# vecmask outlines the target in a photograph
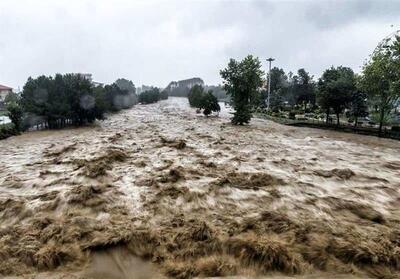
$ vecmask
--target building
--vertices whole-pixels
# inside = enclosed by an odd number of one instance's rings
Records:
[[[169,96],[181,96],[179,97],[187,96],[191,88],[196,85],[200,85],[204,87],[204,81],[200,78],[193,78],[184,80],[176,81],[171,81],[165,89],[168,92]]]
[[[8,94],[12,92],[13,89],[7,86],[1,85],[0,83],[0,102],[4,102],[5,99]]]
[[[177,81],[173,81],[167,86],[166,90],[173,91],[174,89],[181,88],[185,88],[190,89],[195,85],[199,85],[204,86],[204,81],[200,78],[193,78],[184,80]]]

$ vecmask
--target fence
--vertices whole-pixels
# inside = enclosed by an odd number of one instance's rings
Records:
[[[379,129],[374,127],[368,127],[358,126],[356,127],[353,125],[342,123],[338,125],[335,123],[327,123],[323,120],[311,119],[292,119],[276,117],[264,114],[256,114],[256,117],[267,119],[281,124],[295,126],[335,130],[345,132],[367,135],[375,136],[379,136]],[[380,137],[389,138],[393,139],[400,140],[400,131],[393,131],[384,127],[380,136]]]

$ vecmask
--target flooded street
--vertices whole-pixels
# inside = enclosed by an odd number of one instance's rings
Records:
[[[232,276],[271,276],[296,275],[300,278],[320,277],[351,278],[400,278],[400,142],[385,139],[313,129],[284,126],[265,120],[253,119],[250,126],[231,126],[228,113],[224,108],[219,117],[204,117],[188,107],[187,98],[171,98],[156,104],[140,105],[113,115],[91,127],[50,131],[29,132],[0,142],[0,275],[33,278],[177,278]]]

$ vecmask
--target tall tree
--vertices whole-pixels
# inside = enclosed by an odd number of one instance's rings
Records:
[[[316,100],[315,92],[314,88],[313,77],[307,72],[303,68],[298,70],[297,77],[295,85],[295,92],[294,92],[297,106],[298,105],[303,105],[305,110],[306,108],[308,103],[314,105]]]
[[[318,102],[322,109],[326,110],[327,121],[328,123],[330,108],[336,114],[337,118],[337,125],[339,125],[340,121],[339,119],[340,115],[349,104],[352,95],[356,88],[355,85],[355,76],[353,70],[347,67],[340,66],[336,68],[332,67],[324,71],[322,76],[318,82]]]
[[[17,93],[11,92],[7,94],[4,100],[4,102],[6,105],[11,103],[15,103],[19,101],[20,97]]]
[[[201,108],[203,95],[204,95],[204,88],[200,85],[195,84],[190,90],[188,96],[189,103],[191,107],[197,108]]]
[[[359,90],[355,90],[352,94],[350,99],[349,106],[349,115],[353,117],[354,119],[354,126],[356,127],[358,124],[358,118],[360,117],[364,117],[368,115],[367,96],[367,94],[363,91]]]
[[[119,78],[113,83],[121,90],[119,95],[115,97],[114,103],[115,101],[116,105],[123,109],[126,109],[131,107],[137,103],[138,102],[138,98],[136,94],[136,90],[135,86],[131,80],[128,80],[123,78]]]
[[[124,78],[120,78],[116,80],[115,83],[121,90],[125,90],[129,93],[131,94],[135,94],[136,93],[136,89],[134,83],[130,80],[128,80]]]
[[[250,55],[249,55],[241,61],[237,61],[231,58],[226,68],[220,71],[221,76],[224,80],[223,86],[227,93],[232,99],[235,112],[231,123],[242,125],[249,122],[252,116],[251,111],[251,106],[250,104],[252,99],[259,94],[259,89],[262,85],[262,77],[264,74],[261,68],[261,63],[259,59]]]
[[[394,41],[387,40],[387,41],[380,45],[370,58],[370,59],[364,66],[362,74],[362,87],[368,95],[370,101],[376,106],[379,113],[379,135],[381,135],[384,122],[387,115],[393,108],[400,98],[400,36],[396,36]]]
[[[283,109],[284,103],[285,94],[287,91],[287,87],[283,87],[271,92],[270,97],[270,109],[274,112],[278,112]]]
[[[282,88],[287,86],[288,78],[283,69],[275,67],[274,66],[271,70],[271,92],[274,92]]]
[[[288,84],[288,78],[283,69],[275,67],[271,68],[271,82],[270,105],[270,109],[273,111],[278,111],[282,108],[284,100],[286,96]],[[265,105],[267,101],[268,93],[267,89],[263,89],[261,93],[263,105]]]

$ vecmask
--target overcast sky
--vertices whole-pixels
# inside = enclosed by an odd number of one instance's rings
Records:
[[[207,84],[217,84],[221,82],[219,70],[225,66],[230,57],[240,59],[249,54],[259,56],[266,70],[265,58],[275,57],[274,66],[282,67],[286,71],[295,71],[303,67],[317,77],[330,65],[346,65],[358,72],[364,61],[383,37],[400,28],[400,1],[355,1],[220,1],[214,0],[188,1],[79,0],[0,0],[0,83],[16,88],[23,85],[29,76],[35,77],[42,74],[51,75],[56,73],[85,72],[92,73],[96,81],[109,83],[120,77],[131,79],[137,86],[143,84],[164,87],[171,81],[198,76],[204,79]]]

